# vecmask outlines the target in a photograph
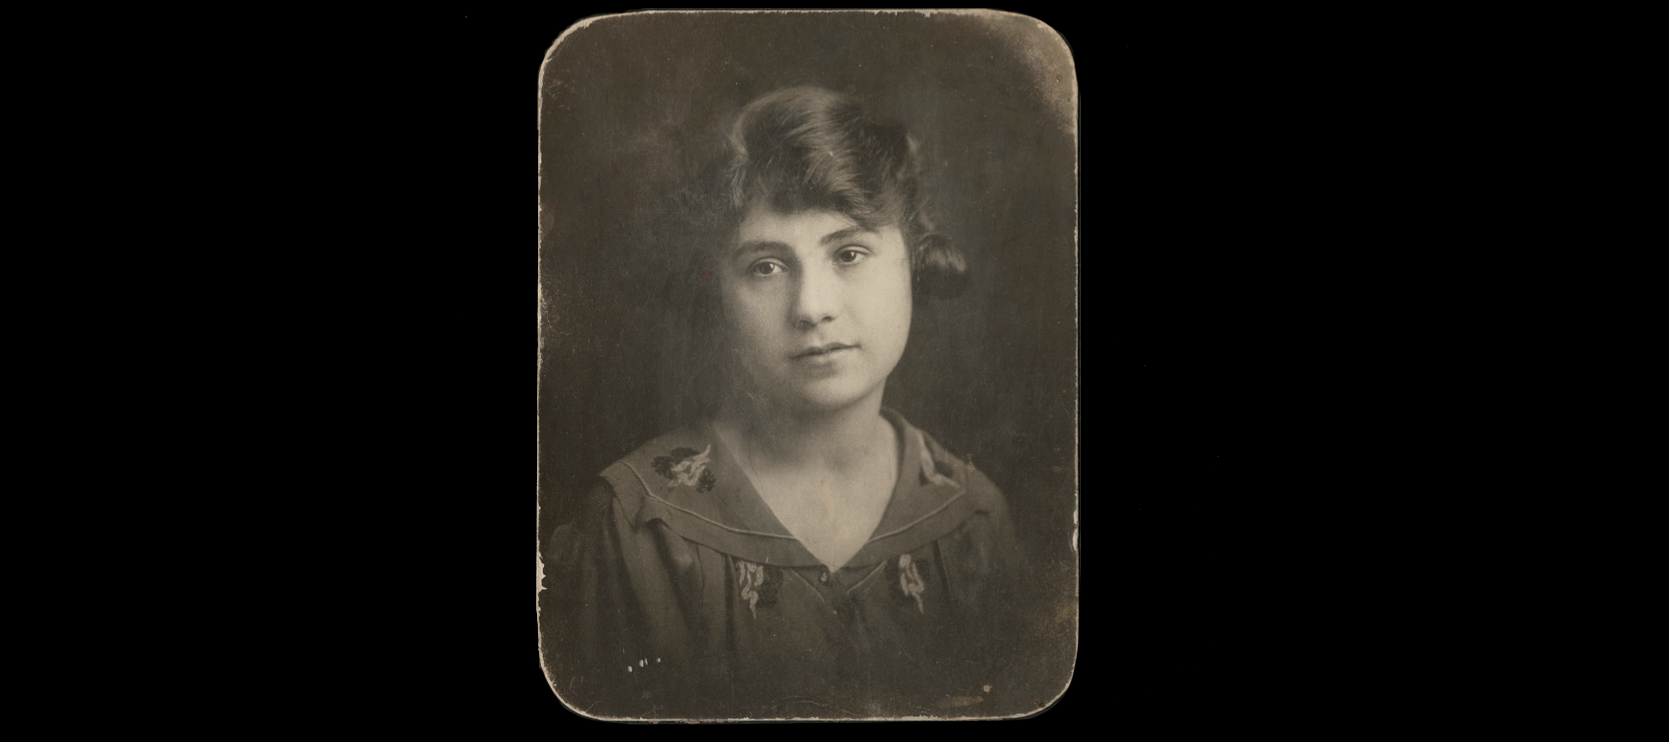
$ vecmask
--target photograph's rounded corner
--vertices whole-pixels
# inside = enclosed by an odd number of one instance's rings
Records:
[[[583,719],[599,722],[616,722],[620,720],[596,716],[583,711],[574,703],[565,698],[554,678],[545,656],[545,639],[543,626],[541,623],[539,657],[541,674],[547,687],[567,711]],[[540,593],[545,588],[541,584]]]
[[[1077,660],[1079,655],[1079,648],[1075,642],[1072,654],[1072,660],[1069,672],[1061,688],[1057,691],[1052,699],[1035,709],[1016,715],[1001,718],[1005,720],[1020,721],[1034,719],[1056,707],[1070,689],[1072,682],[1075,677]]]
[[[751,719],[708,719],[686,718],[647,718],[615,717],[594,715],[579,707],[577,703],[566,698],[552,678],[541,649],[541,671],[548,687],[566,711],[586,721],[614,724],[626,726],[664,724],[710,724],[714,723],[755,721]]]
[[[1040,705],[1035,708],[1018,713],[991,715],[944,716],[915,717],[909,720],[936,721],[1022,721],[1036,718],[1056,707],[1069,691],[1076,672],[1076,665],[1079,654],[1079,645],[1074,642],[1068,675],[1060,689],[1054,693],[1053,697],[1045,703],[1039,700]],[[874,719],[858,721],[894,721],[902,719]]]
[[[980,12],[992,14],[990,15],[1021,22],[1028,22],[1047,32],[1059,46],[1059,50],[1063,55],[1072,78],[1075,90],[1077,85],[1076,62],[1076,57],[1071,44],[1060,31],[1047,21],[1025,13],[1003,10],[987,9]]]
[[[585,720],[595,722],[622,724],[629,724],[638,720],[612,717],[597,716],[586,712],[564,697],[562,693],[551,679],[547,670],[545,674],[545,679],[553,694],[567,711]]]
[[[598,13],[575,20],[564,29],[549,46],[545,53],[542,68],[553,60],[557,50],[564,40],[576,32],[587,27],[612,19],[652,14],[659,11],[649,10],[635,10],[629,11]]]

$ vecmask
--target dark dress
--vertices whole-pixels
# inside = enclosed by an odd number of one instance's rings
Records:
[[[693,425],[654,440],[604,470],[578,522],[561,526],[544,548],[545,590],[540,594],[541,644],[548,673],[565,703],[586,715],[607,718],[833,718],[1012,715],[1026,711],[1012,685],[1015,612],[1025,610],[1026,577],[1003,496],[983,474],[952,455],[893,411],[882,410],[900,434],[904,456],[895,491],[874,534],[847,566],[832,574],[781,525],[709,426]]]

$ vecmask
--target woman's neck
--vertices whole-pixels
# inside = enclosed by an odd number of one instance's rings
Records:
[[[723,407],[715,423],[723,433],[745,448],[745,455],[756,468],[812,469],[833,472],[852,472],[863,466],[876,452],[878,441],[886,437],[882,426],[890,425],[880,416],[881,394],[877,393],[840,410],[791,413],[757,404],[731,402]]]

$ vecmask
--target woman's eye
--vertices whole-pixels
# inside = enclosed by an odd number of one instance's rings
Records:
[[[861,261],[866,255],[863,251],[855,249],[848,248],[840,250],[837,254],[837,260],[841,263],[849,264]]]
[[[753,274],[762,276],[774,274],[781,271],[782,267],[775,263],[767,262],[763,262],[754,265],[750,270]]]

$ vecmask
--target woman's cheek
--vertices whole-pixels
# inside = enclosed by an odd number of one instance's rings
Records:
[[[913,296],[908,264],[901,262],[891,274],[892,284],[888,293],[892,298],[892,307],[895,325],[907,331],[911,322],[913,314]]]
[[[731,315],[732,332],[737,339],[751,346],[766,346],[772,339],[773,296],[767,291],[738,291],[734,296],[734,300],[731,304],[735,311]]]

